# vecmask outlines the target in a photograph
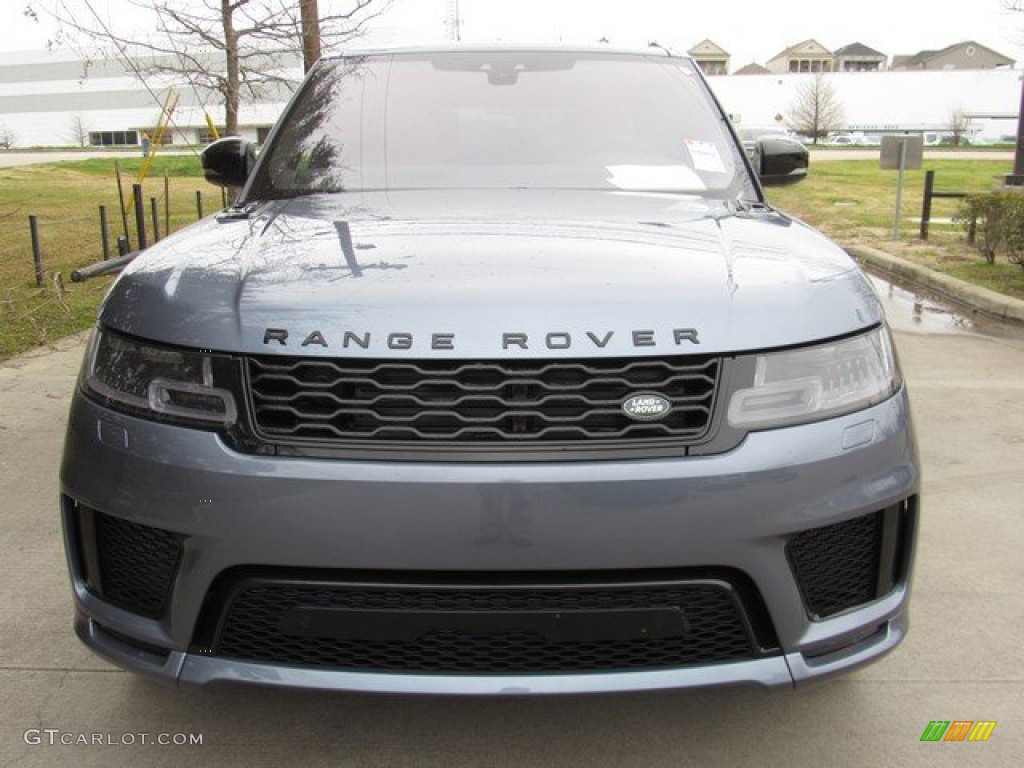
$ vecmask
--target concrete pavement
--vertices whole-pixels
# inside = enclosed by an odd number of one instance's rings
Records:
[[[240,765],[367,766],[744,766],[1017,766],[1024,751],[1024,557],[1024,342],[959,333],[952,335],[900,331],[896,339],[910,386],[925,470],[923,514],[909,639],[888,658],[856,674],[806,691],[772,694],[746,689],[538,699],[460,699],[380,697],[243,688],[177,689],[156,684],[114,669],[82,647],[71,633],[71,602],[56,510],[58,470],[66,412],[85,341],[80,336],[0,365],[0,603],[4,608],[0,637],[0,766]],[[994,720],[998,723],[988,743],[921,743],[919,739],[930,720]],[[162,734],[202,735],[202,746],[142,745],[142,732],[150,742]],[[60,741],[95,735],[114,744],[63,746]],[[57,729],[52,746],[44,729]]]

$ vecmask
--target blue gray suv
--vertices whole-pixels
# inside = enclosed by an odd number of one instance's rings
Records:
[[[761,185],[799,181],[807,172],[807,153],[799,144],[762,139],[746,153],[693,61],[656,52],[463,48],[373,52],[322,61],[310,72],[259,154],[237,138],[221,140],[203,153],[207,179],[237,190],[231,207],[148,248],[118,276],[102,306],[72,406],[61,476],[61,507],[80,638],[100,655],[127,669],[188,683],[234,682],[365,691],[471,694],[588,692],[738,684],[787,687],[851,670],[893,649],[906,634],[920,474],[906,393],[879,299],[847,254],[816,231],[765,204]]]

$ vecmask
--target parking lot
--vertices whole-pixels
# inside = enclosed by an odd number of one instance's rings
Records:
[[[246,688],[179,689],[158,685],[112,668],[79,645],[71,630],[71,599],[58,527],[56,478],[67,406],[85,341],[81,336],[0,365],[0,493],[4,499],[0,532],[0,599],[5,609],[0,631],[0,765],[346,765],[415,766],[540,765],[563,766],[807,765],[1018,765],[1024,750],[1024,557],[1024,341],[960,333],[921,332],[932,325],[899,320],[898,347],[910,386],[924,465],[923,516],[909,639],[882,662],[835,682],[802,691],[770,694],[754,689],[683,691],[592,697],[483,699],[386,697]],[[931,720],[997,721],[986,743],[921,743],[921,734]]]

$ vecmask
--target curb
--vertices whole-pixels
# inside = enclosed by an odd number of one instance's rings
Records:
[[[871,247],[863,246],[848,246],[844,249],[856,259],[881,270],[937,292],[943,296],[994,318],[1024,325],[1024,301],[951,277]]]

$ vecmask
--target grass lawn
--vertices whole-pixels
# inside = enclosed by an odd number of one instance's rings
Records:
[[[96,309],[112,278],[99,278],[75,285],[70,281],[71,271],[102,259],[98,206],[107,206],[112,251],[117,249],[114,241],[123,231],[119,210],[118,193],[111,158],[0,169],[0,360],[93,325]],[[164,228],[164,172],[168,173],[171,208],[171,230],[179,229],[197,219],[196,190],[201,191],[207,215],[221,207],[220,191],[203,180],[196,156],[158,157],[144,186],[148,237],[153,240],[149,198],[158,198],[161,233]],[[28,219],[29,215],[37,216],[45,280],[42,287],[36,287]],[[131,184],[135,181],[141,157],[118,160],[130,206]],[[134,213],[129,211],[130,242],[135,243]],[[56,283],[58,272],[62,289]]]
[[[97,278],[81,284],[70,283],[70,271],[101,259],[98,206],[107,205],[112,240],[123,233],[112,159],[97,159],[0,169],[0,360],[90,326],[111,278]],[[878,160],[844,160],[813,163],[810,176],[800,185],[767,190],[770,202],[826,232],[842,244],[871,245],[969,281],[1024,298],[1024,269],[1001,261],[990,267],[967,243],[963,232],[940,220],[952,217],[958,201],[935,200],[931,240],[924,242],[917,239],[924,171],[908,171],[904,193],[902,236],[897,243],[889,240],[896,193],[896,172],[878,170]],[[202,180],[197,156],[158,157],[145,188],[147,227],[151,227],[148,199],[158,197],[163,232],[164,174],[169,178],[172,231],[196,220],[196,191],[202,192],[206,214],[221,208],[220,191]],[[995,176],[1010,171],[1010,163],[988,159],[983,153],[969,160],[925,160],[925,167],[936,170],[936,190],[990,191]],[[35,284],[28,223],[29,214],[38,216],[45,278],[42,288]],[[128,156],[119,160],[127,195],[142,159]],[[129,215],[129,229],[134,244],[133,217]]]
[[[1012,171],[1012,162],[990,159],[982,152],[970,160],[925,159],[922,170],[906,171],[899,241],[891,240],[899,172],[879,170],[879,160],[847,160],[814,162],[813,153],[808,180],[793,186],[767,189],[771,203],[825,232],[842,245],[868,245],[953,276],[1024,300],[1024,269],[999,257],[994,265],[987,265],[979,252],[967,244],[965,232],[949,221],[960,203],[955,199],[933,199],[932,222],[927,242],[919,239],[925,170],[935,170],[935,191],[962,191],[978,193],[991,191],[996,177]]]

